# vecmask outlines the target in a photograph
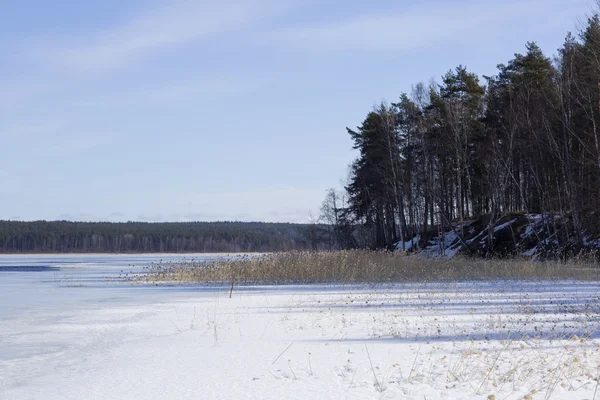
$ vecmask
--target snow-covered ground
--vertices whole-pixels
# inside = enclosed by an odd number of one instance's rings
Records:
[[[600,367],[600,339],[598,331],[600,304],[600,284],[579,282],[508,282],[420,283],[371,286],[303,286],[235,288],[231,300],[227,287],[150,287],[113,283],[106,284],[53,280],[19,282],[16,272],[0,275],[0,290],[22,285],[33,288],[26,295],[34,298],[27,307],[0,314],[0,399],[430,399],[593,399]]]

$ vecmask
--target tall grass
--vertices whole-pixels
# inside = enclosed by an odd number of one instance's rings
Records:
[[[414,281],[500,279],[569,279],[596,280],[600,279],[600,269],[598,264],[592,261],[578,260],[567,262],[535,262],[523,259],[494,260],[461,258],[443,259],[429,259],[389,252],[355,251],[318,252],[296,252],[282,253],[260,256],[248,256],[225,260],[217,260],[210,262],[193,262],[157,265],[143,279],[155,282],[208,283],[275,284],[307,283],[368,283]]]

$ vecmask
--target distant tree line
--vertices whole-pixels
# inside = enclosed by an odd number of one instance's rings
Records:
[[[0,221],[0,253],[66,253],[70,252],[83,253],[122,253],[133,252],[137,253],[160,252],[262,252],[319,249],[327,241],[323,239],[324,227],[314,224],[310,225],[282,223],[208,222],[180,223],[140,223],[136,222],[120,223],[90,223],[61,221],[53,222],[40,221],[30,222]]]
[[[357,129],[346,129],[359,155],[352,165],[345,191],[330,190],[323,204],[322,217],[330,227],[335,247],[371,247],[382,248],[427,232],[461,226],[460,221],[485,214],[493,221],[510,212],[556,213],[569,217],[573,239],[582,241],[586,234],[600,231],[600,71],[600,17],[591,16],[578,35],[568,34],[556,57],[548,58],[535,43],[527,43],[525,54],[517,54],[505,64],[500,64],[496,75],[480,78],[462,65],[442,76],[441,83],[415,84],[410,94],[402,93],[396,103],[376,106]]]

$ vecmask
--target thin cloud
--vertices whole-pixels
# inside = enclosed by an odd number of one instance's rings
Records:
[[[536,15],[542,12],[546,15],[563,12],[570,1],[560,0],[540,0],[518,1],[514,0],[507,2],[466,2],[459,6],[452,2],[439,3],[435,6],[423,7],[401,10],[388,10],[379,13],[310,26],[303,26],[282,30],[268,35],[269,42],[275,41],[287,45],[293,45],[310,50],[325,51],[335,50],[339,51],[352,50],[375,51],[402,51],[456,39],[464,35],[508,21],[516,15]],[[570,0],[572,4],[579,0]]]
[[[102,70],[119,68],[168,48],[185,45],[221,34],[242,30],[284,10],[292,4],[288,1],[261,0],[205,1],[180,0],[167,6],[147,11],[135,17],[126,24],[92,35],[88,35],[77,43],[68,42],[57,46],[47,46],[41,52],[45,59],[52,60],[64,67],[86,70]]]
[[[216,77],[211,79],[170,82],[158,85],[149,85],[141,88],[137,87],[130,90],[121,91],[105,96],[95,96],[88,101],[79,103],[84,106],[96,106],[105,104],[124,106],[154,104],[169,104],[192,103],[207,101],[239,95],[257,90],[261,84],[258,80],[248,79],[241,79],[236,77],[226,78]]]

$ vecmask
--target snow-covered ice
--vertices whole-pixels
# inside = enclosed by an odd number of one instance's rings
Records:
[[[534,399],[591,399],[596,389],[600,363],[598,321],[600,284],[570,281],[425,283],[349,286],[236,287],[230,300],[229,288],[201,286],[151,287],[112,282],[108,284],[71,279],[67,285],[51,277],[57,271],[45,271],[23,278],[23,272],[0,272],[1,291],[30,287],[27,305],[9,313],[7,305],[0,308],[0,399],[431,399],[487,399],[492,394],[497,399],[522,399],[529,395]]]

